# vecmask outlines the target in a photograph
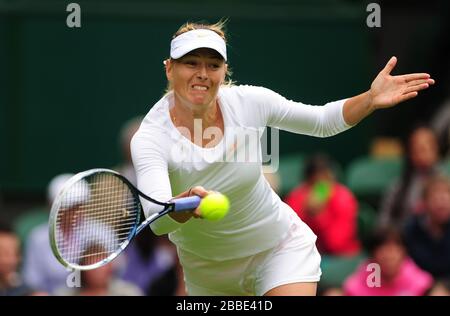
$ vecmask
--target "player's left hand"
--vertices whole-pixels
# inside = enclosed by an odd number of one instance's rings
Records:
[[[400,103],[415,97],[418,95],[418,91],[426,89],[436,82],[426,73],[417,73],[394,76],[390,74],[397,62],[397,57],[392,57],[386,65],[384,69],[380,72],[372,83],[370,91],[371,101],[373,109],[379,109],[392,107]]]

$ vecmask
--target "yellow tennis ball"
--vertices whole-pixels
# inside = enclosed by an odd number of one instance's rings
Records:
[[[220,193],[211,193],[202,199],[199,208],[202,217],[209,220],[213,221],[217,221],[221,219],[226,216],[229,210],[229,202],[228,198],[224,195]]]

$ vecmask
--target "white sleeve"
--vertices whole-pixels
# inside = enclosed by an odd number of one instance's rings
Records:
[[[326,137],[335,135],[352,127],[345,122],[343,115],[343,105],[347,99],[327,103],[322,106],[309,105],[289,100],[278,94],[268,89],[259,87],[255,87],[254,92],[250,92],[253,96],[253,101],[261,105],[262,116],[266,121],[265,123],[269,126],[296,133],[319,137]]]
[[[136,172],[138,189],[148,196],[163,202],[170,200],[172,198],[172,194],[168,171],[168,164],[166,156],[162,147],[157,144],[154,140],[154,136],[147,135],[139,131],[133,138],[130,145],[133,163]],[[157,235],[161,235],[169,233],[179,228],[183,224],[174,220],[168,214],[157,220],[150,225],[153,232]],[[163,207],[150,202],[141,197],[141,201],[146,217],[153,213],[160,211]]]

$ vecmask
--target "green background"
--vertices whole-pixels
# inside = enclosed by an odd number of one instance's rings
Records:
[[[366,26],[366,7],[368,2],[328,0],[314,1],[275,0],[253,1],[191,1],[78,1],[81,7],[81,28],[68,28],[66,22],[68,1],[34,1],[0,0],[0,188],[5,193],[42,194],[51,177],[63,172],[74,172],[96,167],[110,167],[120,162],[121,158],[118,142],[119,131],[124,122],[138,115],[144,115],[161,96],[166,84],[162,61],[167,57],[172,35],[183,22],[203,20],[213,22],[228,16],[229,60],[236,83],[266,86],[290,99],[311,104],[320,104],[355,95],[368,89],[373,78],[392,54],[403,52],[385,48],[380,54],[384,42],[379,40],[381,31]],[[280,132],[280,154],[298,152],[306,154],[319,151],[327,152],[344,167],[356,157],[367,154],[371,140],[384,124],[380,118],[388,117],[387,127],[408,125],[409,121],[397,120],[403,110],[393,110],[390,115],[376,114],[365,120],[357,127],[335,137],[323,139]],[[404,25],[409,29],[408,39],[416,35],[418,49],[409,52],[404,50],[406,71],[416,70],[415,65],[408,61],[407,56],[421,54],[429,59],[426,40],[432,40],[440,23],[420,23],[433,20],[427,14],[424,21],[415,19],[417,24]],[[384,8],[382,21],[389,21],[389,10]],[[384,35],[392,31],[385,24]]]

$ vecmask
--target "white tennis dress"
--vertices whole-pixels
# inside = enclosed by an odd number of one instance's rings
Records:
[[[283,202],[271,188],[263,175],[259,140],[255,151],[254,136],[261,134],[262,129],[268,126],[296,133],[322,137],[335,135],[351,127],[344,120],[342,112],[344,100],[327,103],[323,106],[313,106],[291,101],[266,88],[251,86],[224,86],[219,89],[218,100],[224,121],[224,136],[219,144],[211,148],[203,148],[194,144],[177,130],[170,119],[169,110],[174,101],[173,93],[167,94],[152,107],[131,142],[132,157],[137,177],[138,188],[147,195],[159,200],[166,201],[196,185],[201,185],[207,189],[221,192],[229,197],[231,206],[228,215],[220,221],[215,222],[193,218],[182,224],[166,216],[154,222],[150,227],[158,235],[169,233],[170,240],[176,244],[183,264],[183,257],[191,255],[201,260],[214,262],[246,258],[273,249],[286,239],[295,221],[311,241],[316,238],[310,229],[299,220],[290,207]],[[146,217],[160,208],[142,199]],[[186,282],[190,281],[186,275],[186,265],[184,265]],[[207,131],[205,137],[209,136]]]

